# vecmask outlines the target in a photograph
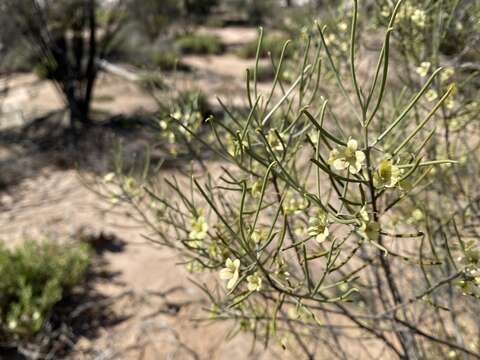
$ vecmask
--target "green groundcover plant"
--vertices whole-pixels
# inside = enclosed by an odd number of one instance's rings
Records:
[[[0,343],[11,343],[32,337],[42,329],[49,317],[54,306],[60,301],[66,293],[84,280],[87,268],[90,262],[90,250],[86,244],[78,245],[63,245],[49,241],[42,242],[28,241],[22,245],[12,250],[0,245]]]
[[[239,113],[224,107],[225,119],[209,116],[210,136],[198,136],[198,124],[176,123],[188,137],[220,158],[215,174],[192,171],[188,177],[165,178],[161,185],[144,175],[140,180],[124,174],[120,163],[104,179],[101,192],[114,203],[127,203],[147,229],[146,238],[179,251],[189,272],[213,274],[212,281],[195,281],[211,301],[209,320],[234,320],[233,332],[248,331],[266,345],[273,341],[303,357],[362,358],[480,358],[479,317],[480,254],[475,222],[479,214],[475,176],[468,171],[476,167],[478,148],[474,143],[466,158],[456,160],[460,144],[465,144],[465,131],[449,132],[455,120],[471,132],[479,111],[471,96],[478,90],[470,81],[472,73],[452,72],[438,55],[436,63],[407,66],[398,71],[392,48],[409,18],[417,28],[426,24],[429,12],[454,16],[455,10],[440,4],[433,8],[403,0],[381,4],[382,20],[386,26],[373,65],[361,72],[357,66],[368,53],[360,45],[365,23],[361,21],[357,1],[351,2],[347,18],[332,32],[319,21],[301,31],[304,45],[294,78],[287,83],[281,78],[286,67],[293,72],[285,57],[291,42],[285,42],[278,58],[271,58],[275,73],[270,91],[259,91],[257,77],[263,37],[262,32],[257,45],[255,69],[247,78],[246,98],[248,113]],[[431,31],[441,32],[441,22]],[[446,145],[445,132],[453,143]]]

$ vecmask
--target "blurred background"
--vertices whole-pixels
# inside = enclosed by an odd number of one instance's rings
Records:
[[[0,303],[0,358],[145,359],[266,359],[282,356],[281,348],[265,350],[260,346],[248,351],[252,339],[242,334],[229,342],[224,341],[231,325],[222,323],[206,324],[190,320],[203,317],[206,304],[200,290],[189,281],[189,270],[179,265],[174,252],[153,245],[145,239],[133,216],[101,198],[90,188],[87,178],[107,178],[119,151],[125,164],[142,164],[148,153],[153,165],[163,164],[164,174],[176,174],[200,155],[189,147],[188,137],[173,129],[168,119],[170,115],[200,127],[210,115],[225,116],[224,103],[228,108],[243,109],[248,106],[245,82],[256,62],[259,27],[264,28],[263,49],[259,51],[257,79],[259,89],[269,89],[276,73],[271,60],[279,57],[286,39],[301,38],[311,31],[313,21],[321,17],[333,30],[328,40],[338,54],[346,58],[348,35],[345,31],[351,2],[317,0],[1,0],[0,8],[0,238],[4,243],[0,255]],[[452,66],[465,69],[478,88],[479,46],[478,22],[462,12],[452,24],[441,48],[441,56]],[[389,1],[366,0],[361,2],[361,11],[368,16],[361,29],[367,31],[386,24],[381,12],[393,4]],[[378,50],[382,39],[378,34],[363,38],[363,51]],[[295,44],[285,54],[293,67],[304,61]],[[408,65],[412,72],[429,54],[422,47]],[[426,30],[424,38],[404,42],[397,59],[417,43],[428,44]],[[286,84],[293,79],[288,65],[281,75]],[[359,65],[360,72],[367,72],[374,60],[370,59]],[[468,93],[469,99],[476,99],[477,89]],[[465,1],[465,5],[478,7],[474,1]],[[399,82],[406,81],[399,70]],[[65,249],[59,243],[73,244]],[[19,280],[13,274],[24,274]]]

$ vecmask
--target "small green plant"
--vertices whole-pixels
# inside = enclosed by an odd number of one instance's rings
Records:
[[[268,57],[271,52],[273,58],[278,58],[282,52],[283,46],[287,39],[286,37],[279,35],[271,35],[263,37],[259,55],[260,58],[264,58]],[[240,57],[248,59],[255,58],[257,54],[258,42],[256,41],[252,41],[247,43],[240,48],[237,53]],[[285,57],[287,58],[291,57],[294,53],[293,47],[288,47],[285,52]]]
[[[176,40],[175,44],[179,51],[183,54],[196,54],[200,55],[215,54],[220,54],[226,49],[218,37],[209,35],[198,35],[188,34],[180,37]]]
[[[42,242],[28,241],[22,245],[12,250],[0,245],[0,337],[1,342],[7,342],[30,337],[40,331],[49,317],[52,310],[57,303],[62,300],[64,294],[83,281],[90,262],[90,251],[87,245],[60,244],[49,241]]]
[[[54,79],[58,72],[58,66],[54,59],[46,58],[48,59],[42,59],[34,66],[33,70],[36,75],[40,78],[42,79],[46,79],[50,80]]]
[[[168,72],[173,71],[189,71],[190,67],[181,61],[181,57],[178,53],[170,51],[159,51],[155,51],[149,54],[152,64],[157,67],[162,71]]]

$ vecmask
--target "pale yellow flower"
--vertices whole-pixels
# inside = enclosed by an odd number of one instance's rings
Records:
[[[427,100],[427,101],[432,102],[439,97],[436,91],[432,89],[431,89],[426,92],[425,96]]]
[[[454,74],[454,69],[451,67],[447,67],[447,68],[443,70],[440,76],[441,81],[444,82],[451,78]]]
[[[358,145],[357,141],[353,139],[348,139],[347,146],[339,150],[334,148],[330,153],[330,155],[327,163],[337,170],[343,170],[347,169],[350,173],[354,174],[358,173],[361,169],[362,165],[365,160],[365,156],[364,152],[358,150]]]
[[[381,10],[381,16],[385,17],[389,17],[391,12],[390,13],[390,8],[387,6],[383,6]]]
[[[422,221],[424,219],[424,215],[422,211],[419,209],[415,209],[412,213],[412,218],[416,221]]]
[[[255,229],[252,234],[251,237],[251,238],[254,242],[258,244],[267,239],[268,234],[266,230],[261,230]]]
[[[248,290],[252,292],[255,291],[260,291],[262,287],[262,278],[257,274],[259,273],[254,273],[256,274],[250,275],[247,278],[247,286]]]
[[[276,132],[272,129],[271,129],[268,134],[267,137],[268,144],[269,144],[271,148],[275,151],[281,151],[284,149],[282,143],[282,142],[279,137],[278,137]]]
[[[111,172],[107,174],[106,174],[103,179],[104,184],[105,183],[108,183],[112,182],[115,176],[115,173]]]
[[[316,216],[309,219],[308,235],[315,236],[316,242],[321,243],[327,239],[329,235],[328,222],[328,215],[324,212],[319,212]]]
[[[284,208],[286,213],[292,214],[297,213],[303,210],[308,206],[308,202],[306,200],[299,196],[295,195],[291,192],[288,192],[285,199],[284,204]]]
[[[360,227],[357,232],[366,240],[374,241],[378,241],[380,234],[380,226],[376,221],[371,221],[366,206],[363,206],[359,213],[359,219]]]
[[[414,9],[412,14],[411,17],[412,22],[421,28],[425,27],[426,17],[426,15],[424,11],[420,9]]]
[[[338,24],[338,27],[340,31],[345,32],[348,28],[348,27],[347,23],[343,22],[342,22]]]
[[[427,76],[428,73],[430,69],[431,65],[431,63],[429,62],[422,62],[419,67],[416,68],[416,71],[419,75],[423,77]]]
[[[325,42],[327,46],[332,44],[336,42],[336,36],[334,34],[330,34],[325,38]]]
[[[386,159],[380,163],[378,168],[374,174],[373,180],[374,182],[374,186],[378,188],[384,187],[388,188],[395,187],[400,180],[401,174],[401,169],[397,167],[397,166],[393,164],[392,160]]]
[[[379,223],[372,221],[368,221],[370,222],[363,222],[361,226],[360,225],[359,233],[365,240],[374,241],[378,241],[380,236],[380,227]]]
[[[453,97],[451,96],[450,95],[444,102],[447,109],[452,110],[457,104],[457,103]]]
[[[191,230],[189,233],[189,239],[192,240],[204,240],[207,235],[208,230],[209,228],[204,216],[197,216],[199,217],[193,219],[191,222]]]
[[[239,278],[240,260],[238,259],[231,260],[233,259],[228,258],[225,263],[225,268],[221,269],[220,272],[220,278],[223,280],[228,280],[227,287],[227,289],[232,289],[235,285]]]

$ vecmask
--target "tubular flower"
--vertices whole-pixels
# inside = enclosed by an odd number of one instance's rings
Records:
[[[232,289],[238,280],[239,277],[240,261],[239,259],[230,260],[232,259],[228,258],[225,263],[225,268],[221,269],[220,274],[220,278],[223,280],[228,280],[227,287],[227,289]]]
[[[351,174],[357,174],[361,169],[362,165],[365,160],[365,156],[364,152],[358,150],[358,145],[357,141],[353,139],[349,139],[346,147],[340,150],[334,148],[330,153],[329,158],[327,162],[337,170],[343,170],[347,169]]]
[[[401,169],[397,166],[393,164],[392,160],[384,159],[380,164],[373,177],[374,185],[376,188],[380,188],[384,187],[389,188],[395,187],[400,180],[401,174]]]
[[[308,235],[315,236],[316,242],[321,243],[327,239],[329,235],[328,222],[328,216],[325,212],[320,212],[317,216],[309,219]]]
[[[262,278],[256,273],[252,275],[249,275],[247,278],[247,286],[248,290],[252,292],[255,291],[260,291],[262,287]]]

